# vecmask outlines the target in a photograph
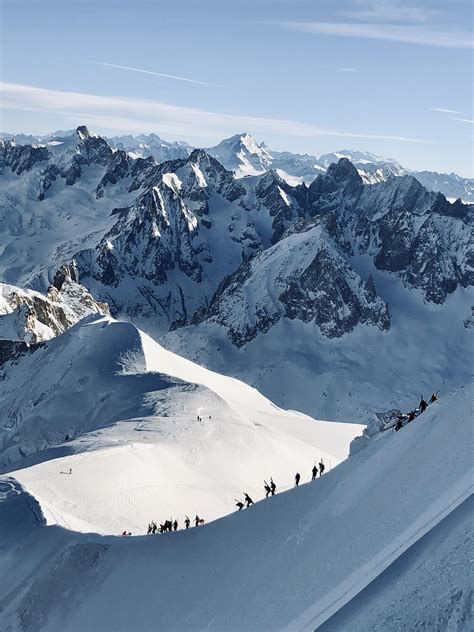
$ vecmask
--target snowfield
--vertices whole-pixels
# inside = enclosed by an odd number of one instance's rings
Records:
[[[316,481],[204,526],[168,535],[125,538],[76,533],[45,524],[38,502],[11,477],[1,478],[0,527],[0,594],[2,626],[11,632],[37,629],[55,631],[116,630],[314,630],[349,602],[356,609],[355,596],[379,577],[378,590],[372,598],[368,627],[359,619],[356,627],[327,629],[385,630],[391,632],[416,629],[434,621],[434,629],[467,630],[472,628],[469,581],[472,535],[466,527],[471,511],[473,447],[472,428],[473,387],[465,387],[429,407],[426,413],[398,433],[387,433]],[[420,584],[411,572],[408,583],[392,590],[397,558],[399,573],[407,568],[407,555],[419,553],[421,562],[443,572],[418,575],[420,582],[429,582],[430,604],[442,603],[440,611],[427,613],[417,597]],[[428,537],[439,542],[437,524],[446,536],[436,554],[427,556]]]
[[[295,412],[279,409],[257,391],[237,380],[214,373],[167,351],[132,325],[106,317],[90,316],[64,334],[19,361],[7,374],[1,408],[4,430],[0,435],[0,463],[39,501],[48,524],[58,524],[74,530],[118,534],[126,529],[136,534],[145,533],[148,523],[177,517],[182,525],[186,514],[192,517],[199,513],[207,522],[235,510],[235,499],[241,499],[245,490],[255,501],[263,496],[263,482],[273,476],[280,490],[292,485],[297,470],[307,479],[315,462],[323,458],[327,468],[333,467],[347,456],[351,439],[362,433],[362,426],[319,421]],[[41,371],[41,367],[49,368],[34,380]]]

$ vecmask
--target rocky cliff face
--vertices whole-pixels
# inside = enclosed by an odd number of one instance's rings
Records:
[[[442,303],[458,286],[465,287],[472,285],[472,209],[459,203],[451,204],[440,194],[428,191],[412,176],[392,177],[387,181],[370,186],[364,185],[355,167],[347,159],[342,159],[335,165],[331,165],[326,175],[320,176],[309,186],[309,201],[310,213],[316,216],[330,212],[334,214],[336,222],[334,234],[342,248],[350,254],[369,254],[378,269],[398,274],[407,286],[419,289],[427,302]]]
[[[109,315],[108,306],[94,300],[88,291],[74,280],[76,273],[65,265],[57,274],[54,283],[45,295],[29,290],[25,290],[9,285],[0,283],[0,339],[31,344],[37,344],[62,333],[84,317],[94,313]],[[13,344],[12,352],[17,348]]]
[[[282,318],[315,324],[322,334],[331,339],[351,332],[358,323],[372,325],[386,331],[390,325],[388,308],[376,293],[373,279],[363,280],[347,262],[325,226],[326,219],[305,223],[285,236],[276,244],[242,265],[238,271],[223,281],[213,298],[207,314],[195,316],[193,323],[210,322],[222,325],[226,328],[233,343],[241,347],[261,333],[265,333]]]
[[[148,176],[145,190],[129,207],[115,210],[116,222],[95,248],[78,252],[75,256],[81,279],[110,304],[115,313],[125,313],[128,317],[156,315],[165,330],[188,323],[196,312],[205,313],[214,292],[225,275],[230,274],[242,263],[275,242],[288,227],[303,214],[306,192],[304,187],[291,187],[274,172],[239,181],[215,159],[202,150],[195,150],[188,158],[161,164]]]

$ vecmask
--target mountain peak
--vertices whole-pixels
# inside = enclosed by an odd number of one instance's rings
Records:
[[[360,179],[360,176],[357,170],[353,163],[346,157],[341,157],[337,163],[332,163],[329,167],[327,171],[327,175],[332,177],[336,180],[341,181],[354,178]]]
[[[95,138],[98,136],[90,131],[85,125],[82,125],[77,127],[76,132],[77,136],[79,137],[81,141],[86,139],[89,138]]]

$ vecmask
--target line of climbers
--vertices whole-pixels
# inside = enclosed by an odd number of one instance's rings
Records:
[[[255,503],[248,494],[244,491],[244,500],[243,502],[237,499],[233,499],[237,502],[235,503],[239,512],[245,507],[249,507]],[[271,477],[269,484],[265,479],[264,484],[265,498],[268,498],[270,496],[274,496],[276,491],[277,487],[275,483]],[[322,457],[319,463],[319,470],[316,464],[313,467],[311,471],[311,479],[313,482],[316,478],[319,471],[321,477],[325,470],[325,466]],[[295,475],[295,487],[298,487],[301,477],[300,473],[297,472]]]
[[[173,522],[173,519],[165,521],[158,526],[153,520],[148,526],[147,535],[156,534],[157,532],[161,534],[178,530],[178,521],[176,518]],[[197,515],[194,520],[194,525],[196,527],[205,523],[205,520]],[[184,525],[185,525],[185,529],[189,529],[191,522],[190,518],[187,516],[185,516]]]
[[[433,393],[429,401],[429,404],[424,400],[423,395],[421,395],[421,400],[418,407],[408,413],[401,413],[397,418],[395,427],[395,431],[399,431],[403,426],[411,422],[418,416],[425,412],[428,406],[438,400],[438,395],[439,391],[435,392],[437,393]]]
[[[158,528],[155,520],[148,524],[147,535],[161,534],[178,530],[178,519],[172,520],[163,521]],[[275,495],[277,487],[271,476],[269,484],[265,479],[264,484],[265,498]],[[248,494],[244,492],[244,502],[236,499],[236,506],[240,512],[245,507],[249,507],[255,503]],[[319,473],[321,477],[325,470],[325,465],[321,457],[319,464],[319,471],[316,463],[311,470],[311,480],[314,481]],[[197,515],[193,521],[195,527],[202,525],[205,521]],[[191,522],[190,518],[186,516],[184,521],[185,529],[189,529]],[[295,487],[299,486],[301,475],[297,472],[295,476]],[[125,532],[121,535],[132,535]]]

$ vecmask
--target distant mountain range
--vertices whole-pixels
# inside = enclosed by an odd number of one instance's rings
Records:
[[[356,417],[375,405],[387,409],[387,393],[400,389],[398,397],[410,397],[441,379],[453,386],[466,382],[469,371],[468,342],[472,321],[470,288],[474,285],[472,243],[473,207],[427,189],[412,175],[402,173],[397,163],[366,154],[354,154],[354,163],[341,152],[321,158],[318,173],[307,185],[302,175],[288,175],[289,154],[275,154],[246,135],[234,137],[206,151],[179,144],[166,145],[166,152],[183,152],[183,156],[159,162],[152,156],[114,147],[114,143],[81,126],[71,134],[57,134],[32,144],[0,140],[0,219],[3,229],[0,239],[0,281],[45,292],[65,265],[69,279],[84,286],[94,300],[107,303],[113,316],[129,319],[162,339],[165,346],[216,370],[239,377],[256,386],[278,403],[325,418],[342,419],[349,412]],[[305,157],[291,155],[293,162],[302,168]],[[404,376],[393,386],[393,373]],[[344,388],[352,395],[342,397],[339,389]],[[47,318],[42,324],[53,329]]]
[[[309,184],[320,174],[325,172],[330,165],[343,157],[349,159],[356,167],[364,182],[371,184],[386,179],[391,175],[414,175],[427,189],[440,192],[452,201],[459,199],[467,203],[474,203],[474,179],[463,178],[454,173],[441,173],[430,171],[416,171],[407,169],[395,160],[371,153],[346,149],[322,155],[318,158],[312,155],[273,151],[263,143],[258,143],[249,133],[241,133],[222,141],[214,147],[206,148],[206,152],[217,159],[226,169],[233,171],[238,178],[261,174],[273,168],[290,184],[295,185],[304,182]],[[113,136],[107,139],[111,148],[125,150],[131,157],[142,158],[153,156],[158,163],[188,157],[195,148],[183,141],[166,141],[154,133],[150,134]],[[56,132],[42,136],[0,133],[0,138],[11,140],[15,140],[17,144],[47,144],[73,134],[74,130]]]

